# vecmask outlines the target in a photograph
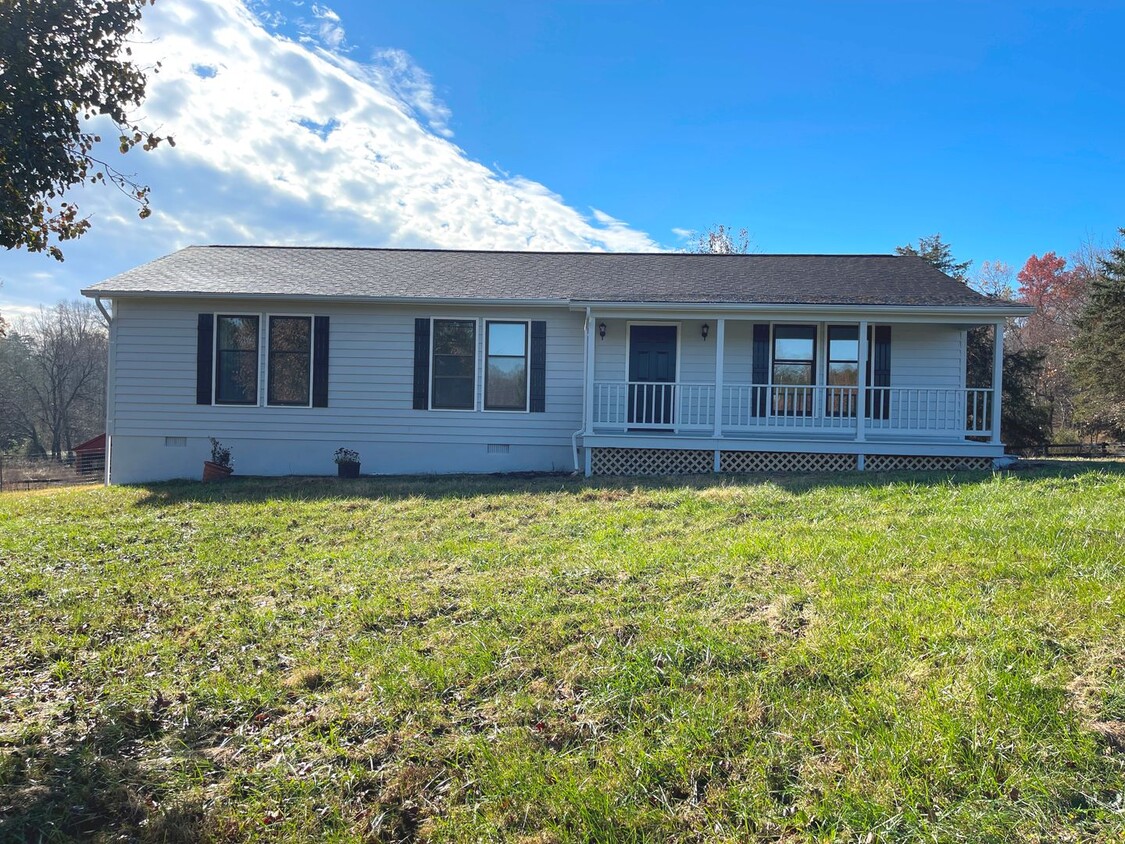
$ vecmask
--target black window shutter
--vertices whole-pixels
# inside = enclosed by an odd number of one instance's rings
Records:
[[[752,356],[752,384],[757,385],[766,385],[769,380],[769,324],[754,324],[753,329]],[[768,390],[764,387],[752,388],[751,411],[754,416],[765,416]]]
[[[197,344],[197,390],[196,403],[202,405],[212,405],[213,354],[214,346],[214,315],[209,313],[200,313],[198,317]]]
[[[546,321],[532,321],[530,335],[530,363],[529,367],[530,389],[530,412],[545,412],[546,374]]]
[[[315,316],[314,320],[313,349],[312,407],[328,407],[329,341],[329,316]]]
[[[428,410],[429,396],[429,363],[430,341],[430,320],[426,318],[417,318],[415,322],[414,359],[413,409]]]
[[[891,326],[882,326],[872,326],[870,334],[871,340],[868,364],[869,387],[890,387]],[[876,396],[874,402],[868,401],[869,417],[877,419],[885,419],[889,417],[890,397],[888,390],[880,390]]]

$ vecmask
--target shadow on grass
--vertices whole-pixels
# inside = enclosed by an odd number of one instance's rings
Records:
[[[123,711],[110,718],[100,717],[94,727],[79,737],[69,725],[60,725],[50,740],[0,748],[0,840],[16,842],[115,840],[166,842],[194,842],[205,837],[203,806],[179,801],[165,801],[166,775],[155,770],[134,749],[139,742],[167,735],[162,719],[143,711]]]
[[[942,484],[976,484],[994,476],[992,471],[854,472],[791,474],[692,475],[648,477],[605,477],[585,478],[568,474],[535,473],[502,475],[370,476],[345,481],[331,476],[235,477],[213,485],[192,481],[174,481],[143,485],[147,494],[136,502],[141,506],[164,506],[187,502],[225,504],[367,498],[389,500],[420,498],[435,500],[524,493],[533,494],[559,492],[578,494],[585,490],[626,489],[631,490],[704,489],[728,486],[770,484],[796,495],[827,489],[877,488],[896,485],[931,486]],[[1125,461],[1105,460],[1024,460],[1018,469],[1004,474],[1024,478],[1069,478],[1092,473],[1125,475]]]

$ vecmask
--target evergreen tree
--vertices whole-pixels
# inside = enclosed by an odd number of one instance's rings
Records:
[[[1125,245],[1119,245],[1099,261],[1100,271],[1089,284],[1087,301],[1077,321],[1077,351],[1072,365],[1079,388],[1078,405],[1080,417],[1089,428],[1125,438]],[[1119,232],[1125,236],[1125,227]]]
[[[940,232],[931,236],[919,238],[917,246],[910,244],[896,247],[895,252],[899,255],[920,257],[935,267],[958,281],[968,284],[968,270],[973,261],[958,262],[953,256],[951,246],[943,241]]]

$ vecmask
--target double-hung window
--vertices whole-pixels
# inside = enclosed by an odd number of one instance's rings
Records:
[[[858,385],[858,361],[859,347],[857,326],[828,326],[828,339],[827,383],[830,388],[827,392],[827,414],[833,416],[854,416],[856,406],[855,389]]]
[[[431,401],[430,406],[435,409],[475,410],[476,405],[476,357],[477,353],[476,320],[434,319],[432,323]]]
[[[311,403],[312,318],[307,316],[269,316],[268,334],[267,403],[274,406],[291,406],[308,407]]]
[[[491,410],[526,411],[528,398],[528,326],[527,322],[507,321],[486,321],[486,328],[484,409]]]
[[[241,405],[258,405],[259,316],[255,315],[219,315],[216,319],[214,402],[218,404]]]
[[[773,330],[773,348],[771,382],[773,386],[773,412],[778,415],[798,416],[811,414],[813,409],[813,386],[815,382],[815,352],[817,329],[816,325],[795,325],[777,324]]]

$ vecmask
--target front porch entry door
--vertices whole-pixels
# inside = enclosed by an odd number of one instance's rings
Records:
[[[677,327],[673,325],[630,325],[628,373],[628,419],[630,425],[652,428],[672,428],[674,423],[677,340]]]

